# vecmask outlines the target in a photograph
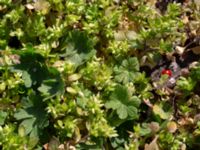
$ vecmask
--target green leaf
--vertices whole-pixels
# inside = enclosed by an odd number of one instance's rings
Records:
[[[111,94],[110,99],[110,100],[105,103],[106,108],[111,109],[113,109],[117,114],[120,119],[136,119],[138,117],[138,113],[137,108],[138,108],[140,104],[140,100],[139,98],[135,96],[131,96],[131,92],[130,94],[126,86],[117,85],[119,86],[116,86],[115,91]]]
[[[200,79],[200,66],[197,67],[193,68],[192,69],[190,75],[192,79],[197,80],[195,81],[199,81]]]
[[[20,126],[24,127],[25,131],[25,135],[28,135],[32,130],[34,126],[34,123],[36,119],[34,118],[28,118],[30,119],[26,119],[21,122]]]
[[[31,107],[29,108],[17,110],[19,111],[15,113],[14,117],[18,120],[23,120],[20,125],[21,127],[22,125],[25,129],[26,136],[28,134],[34,134],[31,132],[34,132],[34,128],[37,128],[37,130],[41,130],[48,126],[48,120],[46,112],[41,108]],[[34,133],[37,137],[39,136],[38,133]],[[20,116],[21,115],[23,116]]]
[[[41,85],[42,86],[38,87],[38,91],[40,91],[43,95],[48,96],[58,94],[62,94],[64,91],[64,83],[59,72],[56,68],[48,68],[48,76],[46,78],[48,79],[43,80]]]
[[[49,92],[52,88],[52,86],[47,84],[40,84],[42,85],[38,88],[38,92],[39,91],[45,95],[49,95]]]
[[[3,125],[8,114],[6,113],[8,112],[0,111],[0,125]]]
[[[167,112],[163,110],[162,105],[158,105],[156,103],[153,107],[153,111],[156,115],[160,116],[161,119],[169,119],[172,114],[171,112]]]
[[[26,87],[29,88],[31,87],[32,83],[31,77],[29,73],[27,71],[23,71],[22,74],[22,78],[24,81]]]
[[[14,117],[18,120],[24,119],[31,118],[34,116],[30,114],[25,110],[23,109],[19,109],[18,112],[15,113]]]
[[[136,71],[134,72],[139,71],[139,63],[137,58],[135,57],[131,57],[133,58],[128,58],[128,59],[123,61],[122,64],[123,67],[130,71]]]
[[[128,111],[126,106],[124,105],[120,105],[117,110],[117,113],[120,119],[126,119],[128,115]]]
[[[85,32],[77,31],[72,31],[74,32],[70,32],[67,36],[67,38],[63,39],[64,41],[63,40],[61,47],[58,49],[64,49],[65,51],[65,53],[60,55],[60,56],[65,58],[66,60],[71,62],[72,63],[76,65],[74,66],[78,66],[82,64],[86,61],[90,59],[91,57],[95,55],[96,52],[94,48],[93,47],[93,42],[90,40]]]
[[[26,135],[26,132],[25,134],[26,130],[24,126],[19,126],[18,130],[18,134],[22,137]]]
[[[19,109],[15,112],[14,116],[17,120],[21,122],[20,125],[21,127],[22,125],[25,129],[25,134],[28,135],[34,135],[36,139],[37,138],[42,134],[42,130],[49,125],[48,116],[48,115],[44,108],[44,104],[41,97],[37,95],[35,94],[37,93],[31,93],[30,96],[25,99],[26,103],[24,103],[23,108]]]
[[[115,74],[115,77],[116,81],[124,83],[127,83],[133,81],[139,70],[139,63],[136,57],[131,57],[133,58],[129,58],[125,60],[123,60],[120,66],[115,66],[114,70]]]
[[[180,77],[176,84],[177,84],[177,87],[181,90],[186,92],[187,93],[193,90],[196,84],[196,81],[195,80],[191,80],[193,79],[189,77],[190,78]]]
[[[136,96],[132,96],[130,99],[130,101],[128,102],[131,106],[132,105],[136,107],[139,107],[141,103],[141,100]]]
[[[142,126],[140,131],[140,135],[143,136],[147,135],[151,133],[151,129],[148,127]]]
[[[116,100],[114,100],[106,102],[105,106],[108,108],[116,109],[119,108],[120,104],[120,102]]]
[[[43,56],[40,54],[36,53],[34,49],[32,47],[28,47],[27,49],[19,51],[13,51],[13,53],[15,53],[19,55],[20,57],[20,64],[17,64],[11,67],[11,71],[16,72],[22,72],[22,78],[24,81],[26,87],[29,88],[31,87],[40,85],[43,80],[49,76],[49,71],[44,61],[45,60]]]
[[[58,94],[62,94],[64,91],[64,83],[60,77],[56,77],[58,78],[52,79],[43,80],[43,82],[39,88],[38,87],[38,91],[40,91],[44,96],[48,96]]]
[[[160,53],[167,52],[171,52],[173,49],[173,47],[171,43],[167,42],[162,39],[160,42],[160,49],[163,51]]]
[[[138,112],[137,108],[132,106],[128,106],[128,113],[130,117],[136,119],[138,114]]]

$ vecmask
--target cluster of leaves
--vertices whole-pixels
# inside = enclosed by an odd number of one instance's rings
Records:
[[[166,86],[156,90],[148,72],[143,71],[141,67],[148,66],[151,70],[164,55],[169,55],[175,52],[174,47],[178,45],[184,47],[186,42],[199,36],[200,6],[198,1],[179,3],[167,3],[167,9],[163,12],[156,7],[157,0],[66,0],[13,0],[0,0],[0,7],[0,138],[0,149],[6,150],[13,149],[105,149],[125,149],[136,150],[143,149],[147,150],[160,149],[178,150],[191,149],[198,146],[200,132],[199,99],[200,67],[196,61],[197,66],[190,67],[189,74],[178,78],[171,94]],[[162,76],[159,83],[163,84],[164,80],[168,80],[168,76]],[[198,52],[198,46],[194,50]]]

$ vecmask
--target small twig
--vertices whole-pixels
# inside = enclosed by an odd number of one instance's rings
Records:
[[[174,95],[172,99],[172,104],[174,112],[174,116],[177,120],[177,117],[178,119],[177,112],[178,107],[177,109],[176,99],[176,95]]]
[[[148,106],[151,108],[153,108],[153,103],[152,105],[150,101],[148,100],[150,99],[143,99],[143,102]]]

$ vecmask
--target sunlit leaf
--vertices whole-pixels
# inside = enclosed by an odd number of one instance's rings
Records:
[[[161,117],[159,118],[165,119],[169,119],[171,115],[171,112],[167,112],[163,110],[162,106],[155,104],[153,107],[153,112],[157,115]]]
[[[23,81],[24,79],[24,83],[27,88],[30,88],[32,84],[31,76],[30,75],[27,71],[23,71],[22,76]]]

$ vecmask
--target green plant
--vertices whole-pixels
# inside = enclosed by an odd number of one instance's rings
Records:
[[[200,71],[198,55],[199,44],[198,40],[199,34],[199,3],[195,1],[188,1],[183,4],[174,2],[165,2],[150,0],[57,0],[13,0],[0,0],[0,149],[6,150],[15,149],[65,149],[128,149],[132,150],[147,149],[192,149],[198,145],[199,140],[199,102],[200,98],[199,91]],[[162,70],[170,67],[173,63],[177,63],[176,68],[164,73],[170,76],[162,75]],[[177,52],[177,46],[181,47],[185,51]],[[170,85],[171,78],[176,82]],[[192,60],[187,60],[192,56]],[[184,70],[189,72],[184,74]]]

